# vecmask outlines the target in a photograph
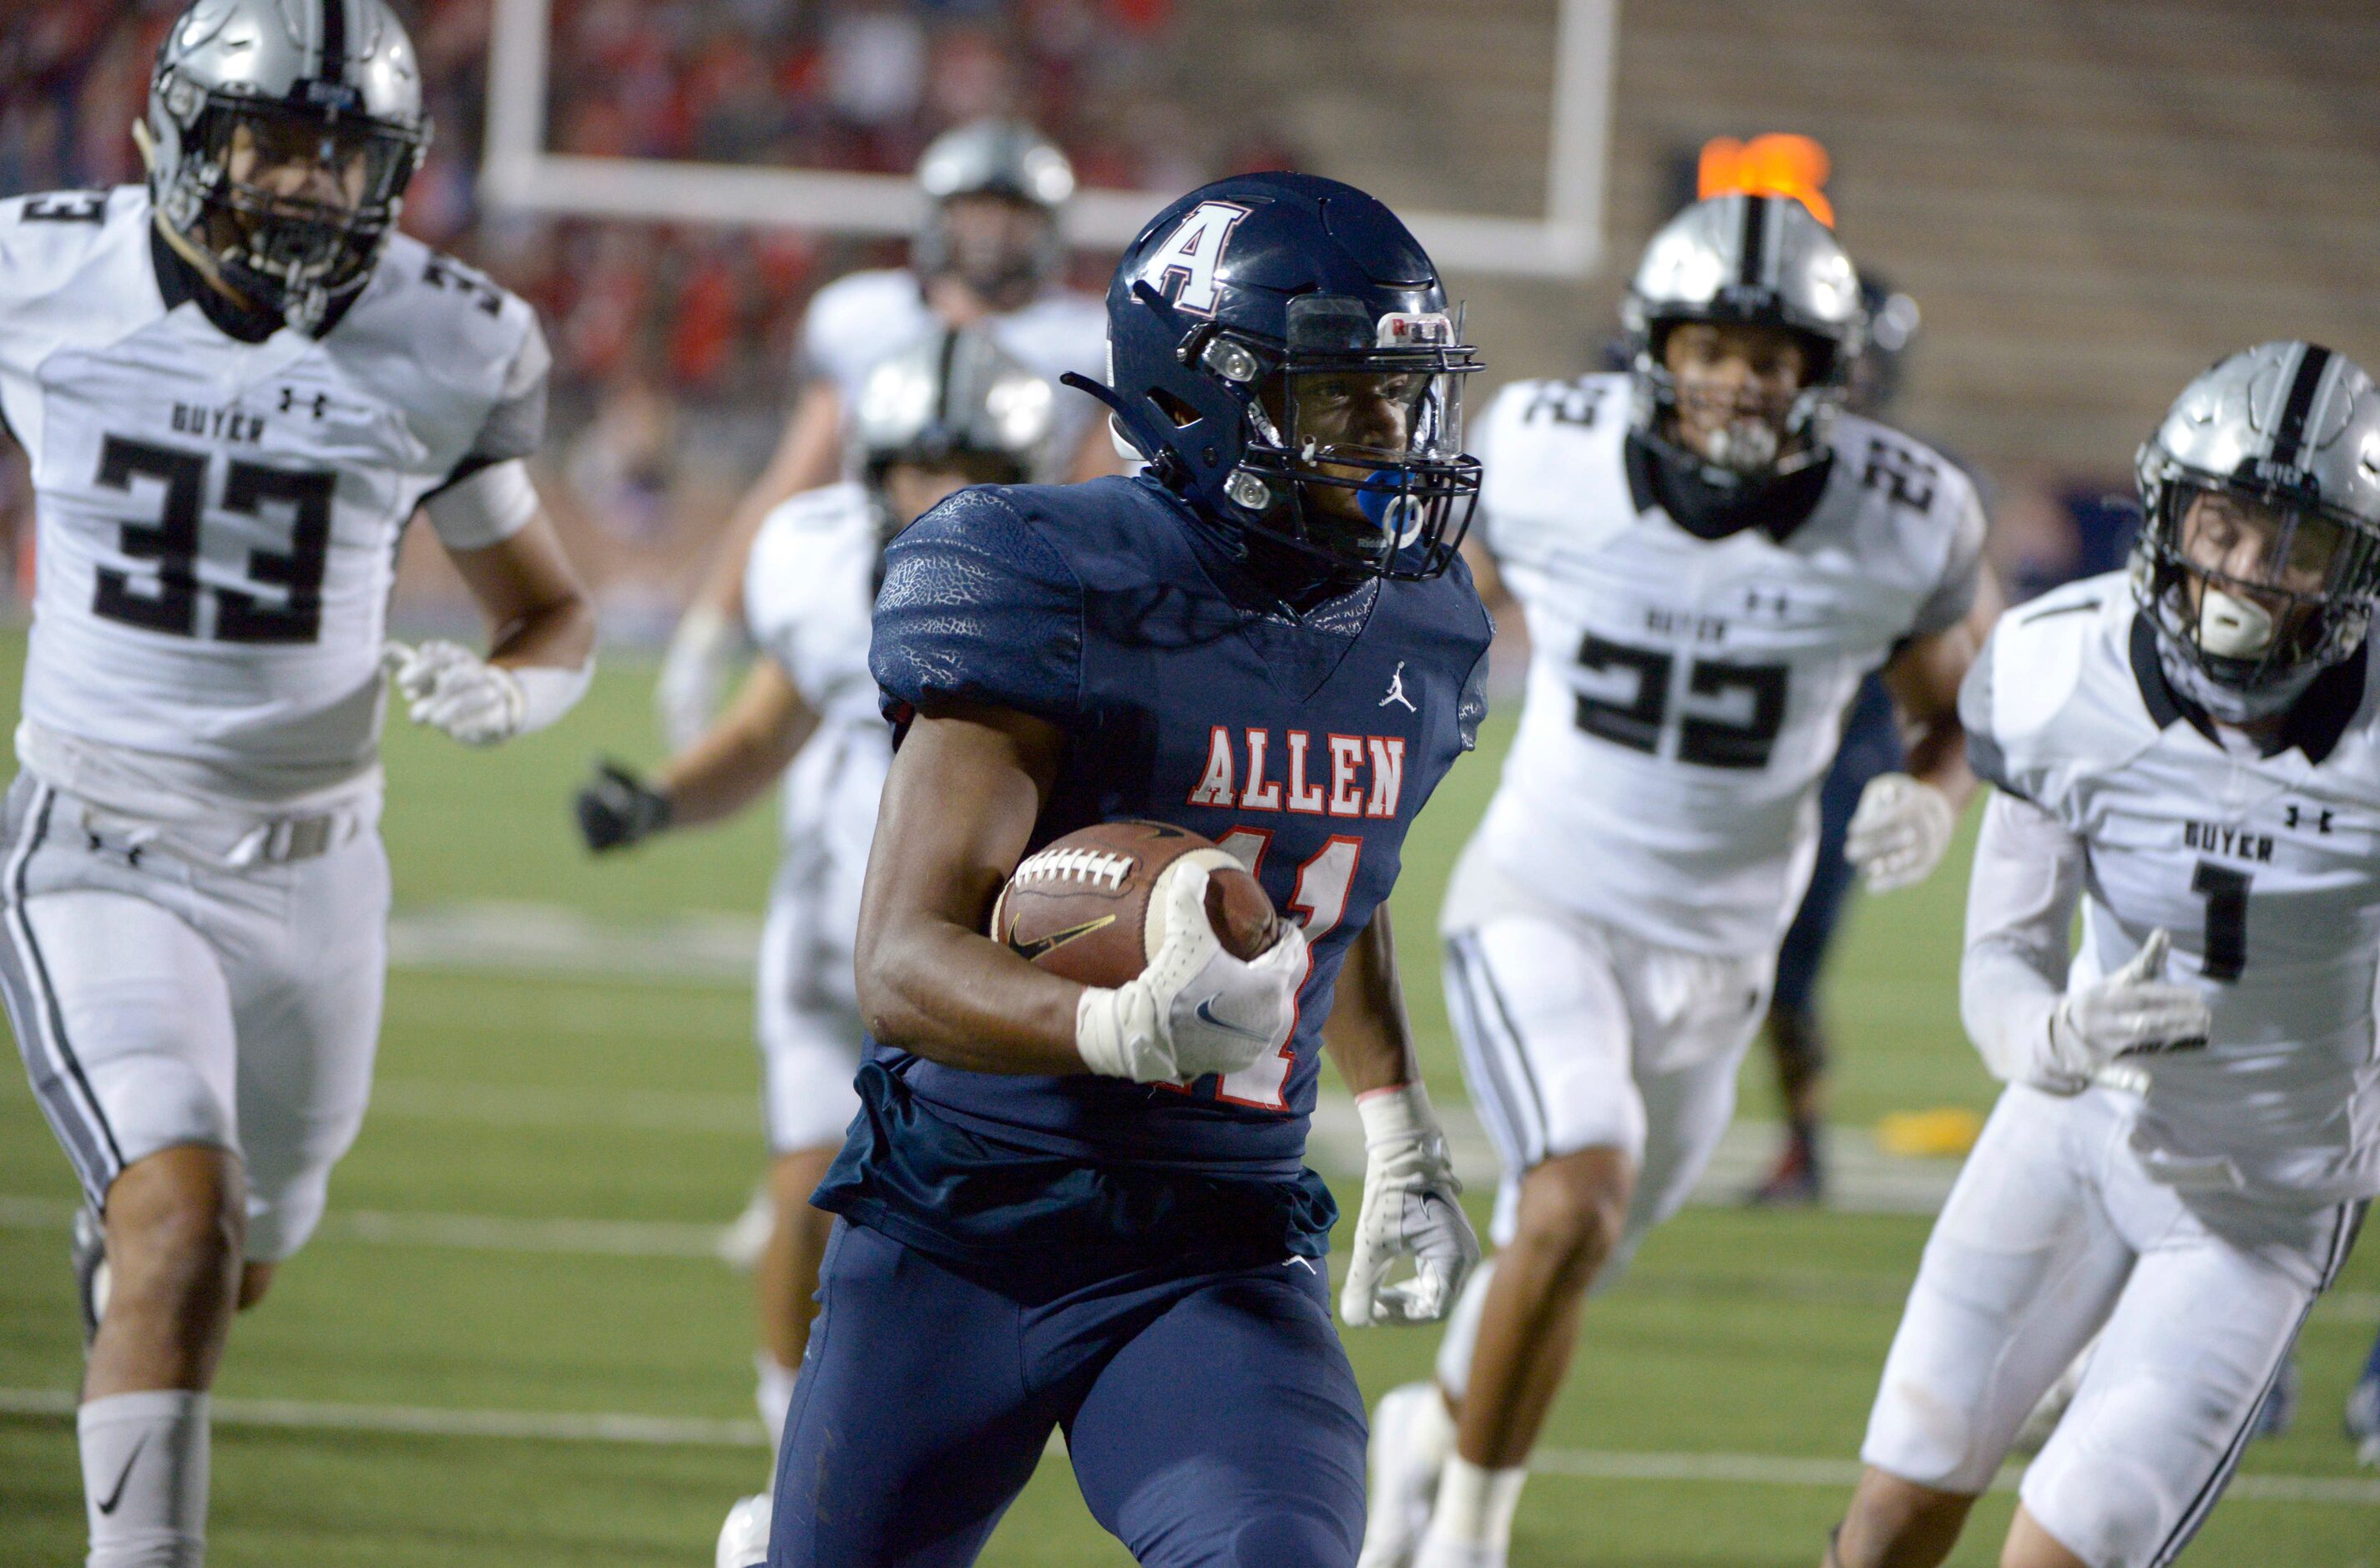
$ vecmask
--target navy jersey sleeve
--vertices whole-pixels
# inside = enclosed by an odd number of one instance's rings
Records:
[[[874,617],[870,663],[888,719],[904,725],[917,708],[941,701],[972,701],[1009,708],[1065,726],[1076,720],[1081,699],[1082,587],[1062,554],[999,490],[986,487],[955,494],[903,531],[888,547]]]

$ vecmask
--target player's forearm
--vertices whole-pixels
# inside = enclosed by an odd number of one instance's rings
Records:
[[[1385,905],[1350,947],[1338,979],[1332,1010],[1323,1027],[1324,1047],[1351,1091],[1359,1096],[1377,1089],[1421,1081],[1397,977],[1392,933]]]
[[[594,650],[597,625],[593,606],[582,589],[574,584],[568,591],[537,603],[495,630],[491,641],[490,663],[516,669],[534,667],[577,670],[590,663]]]
[[[985,1073],[1064,1075],[1086,1071],[1075,1043],[1075,1024],[1083,986],[1047,973],[979,933],[938,918],[919,918],[869,941],[865,921],[857,974],[859,1000],[870,1034],[880,1041],[952,1066]]]
[[[1977,783],[1967,760],[1963,730],[1954,707],[1903,726],[1904,769],[1912,778],[1938,789],[1955,808],[1963,808]]]
[[[2014,1082],[2029,1076],[2046,1044],[2049,1021],[2065,991],[2070,963],[2069,932],[2083,874],[2083,848],[2054,818],[2004,794],[1993,797],[1979,834],[1970,888],[1965,951],[1961,970],[1961,1019],[1994,1076]]]
[[[654,788],[669,801],[672,827],[698,826],[730,818],[770,790],[817,727],[818,720],[772,661],[758,660],[753,674],[724,714],[693,747],[670,762],[654,781]]]

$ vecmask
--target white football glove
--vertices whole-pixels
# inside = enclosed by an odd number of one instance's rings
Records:
[[[521,732],[528,705],[520,682],[509,670],[491,664],[471,650],[452,641],[434,639],[412,648],[394,640],[384,646],[383,661],[400,695],[408,701],[408,715],[415,723],[436,727],[463,744],[478,747],[495,745]]]
[[[1876,776],[1865,786],[1847,828],[1844,857],[1863,873],[1870,892],[1884,893],[1912,885],[1930,874],[1945,855],[1954,833],[1956,815],[1947,796],[1937,787],[1898,772]]]
[[[653,699],[663,735],[673,752],[683,752],[706,732],[725,691],[741,638],[730,618],[710,604],[697,604],[685,613],[670,640],[658,676]]]
[[[2158,979],[2169,948],[2169,934],[2162,927],[2153,931],[2132,959],[2105,978],[2063,996],[2050,1017],[2036,1083],[2061,1092],[2076,1092],[2120,1057],[2204,1048],[2211,1027],[2211,1014],[2204,993],[2191,985]]]
[[[1206,1075],[1239,1071],[1285,1046],[1296,1017],[1296,992],[1308,968],[1305,938],[1295,921],[1282,921],[1276,944],[1253,961],[1242,961],[1224,950],[1205,912],[1208,873],[1204,867],[1185,866],[1169,875],[1164,942],[1138,978],[1117,988],[1088,988],[1077,1003],[1076,1046],[1089,1072],[1143,1082],[1187,1082]]]
[[[1423,1087],[1410,1085],[1368,1092],[1355,1100],[1366,1132],[1366,1175],[1349,1269],[1339,1300],[1342,1317],[1349,1326],[1436,1321],[1448,1312],[1482,1253],[1458,1198],[1462,1187],[1452,1170],[1446,1142]],[[1412,1278],[1389,1283],[1390,1266],[1399,1258],[1411,1258],[1416,1270]]]

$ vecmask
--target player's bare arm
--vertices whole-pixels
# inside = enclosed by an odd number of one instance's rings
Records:
[[[772,659],[757,659],[742,687],[720,719],[693,748],[668,763],[655,781],[655,788],[669,803],[673,826],[697,826],[733,816],[770,789],[818,726],[819,715],[805,703],[790,677]]]
[[[489,626],[489,663],[509,669],[577,669],[588,663],[593,654],[596,623],[591,599],[568,559],[552,522],[541,512],[527,525],[504,540],[482,549],[453,552],[449,556]]]
[[[1350,946],[1339,977],[1332,1009],[1323,1027],[1324,1047],[1351,1091],[1360,1097],[1374,1091],[1420,1082],[1421,1076],[1402,994],[1389,910],[1384,904]]]
[[[1064,750],[1059,730],[1042,720],[998,707],[955,706],[917,717],[896,752],[881,804],[864,891],[856,944],[858,991],[863,1015],[875,1039],[948,1064],[982,1072],[1062,1074],[1084,1070],[1075,1041],[1077,1005],[1086,987],[1042,971],[983,934],[993,899],[1024,852]]]
[[[435,638],[416,647],[392,641],[384,651],[384,662],[414,723],[438,728],[468,746],[490,746],[550,726],[575,706],[591,680],[595,622],[591,602],[543,512],[538,509],[519,527],[490,545],[448,552],[488,626],[489,653],[484,657],[455,642]],[[525,492],[527,478],[515,476]]]
[[[1959,623],[1939,632],[1912,638],[1884,669],[1881,675],[1900,722],[1908,775],[1941,791],[1955,809],[1964,805],[1976,782],[1966,761],[1963,735],[1957,711],[1959,689],[2004,604],[1995,579],[1986,569],[1979,578],[1974,604]]]

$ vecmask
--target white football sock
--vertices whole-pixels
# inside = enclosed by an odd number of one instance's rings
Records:
[[[1489,1284],[1495,1270],[1496,1258],[1488,1258],[1473,1271],[1451,1312],[1435,1361],[1435,1377],[1451,1402],[1460,1403],[1467,1389],[1469,1375]]]
[[[757,1373],[756,1404],[769,1436],[772,1450],[781,1443],[799,1369],[782,1366],[766,1349],[756,1353],[755,1363]]]
[[[208,1396],[188,1391],[154,1391],[111,1395],[81,1404],[77,1422],[91,1546],[86,1568],[200,1568],[205,1557],[204,1529],[209,1490]]]
[[[1509,1549],[1512,1522],[1526,1473],[1525,1468],[1490,1469],[1472,1463],[1456,1453],[1446,1460],[1426,1539],[1486,1547],[1499,1561]]]

